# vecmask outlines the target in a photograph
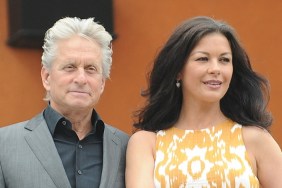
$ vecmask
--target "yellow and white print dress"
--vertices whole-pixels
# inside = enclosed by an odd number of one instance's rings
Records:
[[[154,182],[156,188],[259,188],[259,182],[257,178],[254,174],[248,158],[245,146],[242,137],[242,126],[230,120],[211,128],[196,130],[184,130],[173,127],[167,130],[157,131],[156,148],[156,154],[154,174]]]

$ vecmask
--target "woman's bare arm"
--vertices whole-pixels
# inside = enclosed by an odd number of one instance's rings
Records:
[[[144,131],[139,131],[132,135],[129,141],[127,149],[126,160],[126,188],[154,188],[154,166],[155,150],[156,134],[152,132]]]
[[[282,188],[282,154],[281,150],[279,146],[272,136],[266,131],[262,129],[255,127],[243,127],[243,136],[246,146],[248,152],[253,156],[255,160],[255,164],[257,173],[257,176],[263,188]]]

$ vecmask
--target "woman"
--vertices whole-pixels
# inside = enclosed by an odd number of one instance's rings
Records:
[[[149,87],[144,94],[147,98],[147,105],[137,113],[138,121],[133,125],[140,130],[131,136],[127,149],[126,182],[127,188],[192,187],[235,187],[256,188],[262,186],[266,188],[282,188],[282,155],[279,146],[267,131],[272,121],[272,117],[266,109],[268,101],[268,81],[253,71],[248,56],[236,37],[235,32],[229,25],[223,22],[214,20],[208,17],[196,17],[181,24],[171,36],[156,58],[149,79]]]

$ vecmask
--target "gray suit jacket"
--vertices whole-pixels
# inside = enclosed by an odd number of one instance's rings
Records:
[[[69,188],[71,187],[66,174],[52,137],[45,121],[42,113],[30,120],[1,128],[0,129],[0,188]],[[100,188],[125,188],[125,155],[128,139],[128,135],[106,124],[105,126],[103,141],[103,165]]]

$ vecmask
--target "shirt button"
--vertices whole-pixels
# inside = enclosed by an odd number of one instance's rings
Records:
[[[81,150],[83,147],[83,146],[79,144],[78,146]]]
[[[81,172],[83,171],[79,170],[76,172],[80,175],[83,173]]]
[[[62,121],[62,124],[65,125],[66,125],[66,121]]]

